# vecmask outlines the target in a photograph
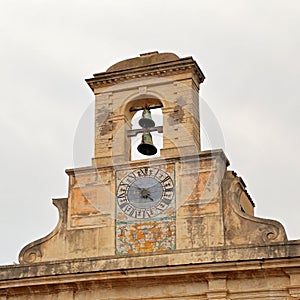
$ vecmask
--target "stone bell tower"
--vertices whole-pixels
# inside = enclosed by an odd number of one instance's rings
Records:
[[[143,54],[136,58],[130,59],[117,63],[109,68],[106,72],[95,74],[93,78],[86,80],[95,95],[96,102],[95,113],[95,163],[100,166],[110,163],[122,163],[130,160],[130,139],[127,134],[131,127],[130,121],[137,109],[145,106],[154,107],[161,107],[163,112],[163,124],[164,136],[161,157],[175,156],[179,154],[184,155],[200,152],[199,105],[199,84],[204,81],[204,76],[197,64],[191,57],[180,59],[176,54],[152,52]]]
[[[19,254],[20,265],[0,267],[0,300],[57,299],[75,300],[100,299],[128,300],[149,299],[300,299],[300,241],[288,241],[283,226],[277,221],[259,218],[254,215],[254,204],[243,181],[235,172],[228,169],[230,163],[221,149],[201,151],[199,111],[199,88],[205,77],[192,57],[180,58],[172,53],[149,52],[117,63],[104,72],[96,74],[86,81],[95,94],[95,152],[90,166],[65,170],[69,177],[69,189],[67,198],[52,200],[59,211],[59,221],[55,229],[46,236],[25,246]],[[132,136],[139,136],[142,145],[155,151],[145,151],[143,159],[135,159],[132,154],[135,150],[132,141]],[[133,126],[133,118],[138,111],[145,111],[150,125]],[[161,111],[162,125],[153,123],[150,112]],[[150,137],[154,131],[162,135],[162,146],[157,149],[156,141]],[[151,156],[157,150],[160,156]]]

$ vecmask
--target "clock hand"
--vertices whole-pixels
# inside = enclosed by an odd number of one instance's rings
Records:
[[[153,185],[148,188],[153,188],[157,186],[161,186],[161,184],[162,183],[158,182]]]
[[[147,199],[148,197],[151,201],[155,201],[154,200],[151,196],[147,196]]]
[[[144,189],[139,187],[138,186],[134,184],[131,186],[133,186],[139,190],[140,190]]]

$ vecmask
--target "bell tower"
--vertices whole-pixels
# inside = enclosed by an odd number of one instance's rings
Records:
[[[116,253],[124,254],[146,252],[156,252],[176,249],[176,239],[179,246],[183,240],[176,232],[176,223],[185,222],[185,217],[180,222],[180,217],[176,215],[183,203],[182,199],[192,193],[191,182],[195,181],[193,168],[199,168],[200,140],[199,109],[199,84],[204,81],[204,76],[196,62],[191,57],[180,59],[176,54],[152,52],[143,54],[139,57],[122,61],[109,68],[106,72],[95,74],[93,78],[86,80],[95,95],[95,156],[93,160],[94,166],[98,168],[107,165],[111,165],[115,172],[113,176],[116,187],[115,227]],[[131,137],[139,132],[144,132],[138,150],[149,155],[144,161],[131,162]],[[160,150],[160,158],[151,158],[152,151],[156,152],[151,135],[151,131],[158,131],[163,133],[163,146]],[[151,110],[157,108],[162,108],[163,127],[156,127],[150,116]],[[131,126],[131,119],[138,110],[143,110],[143,119],[139,122],[142,126],[141,130],[133,130]],[[176,187],[176,182],[183,180],[190,181],[190,175],[193,179],[183,191]],[[152,121],[150,125],[144,122],[145,118]],[[190,156],[195,156],[192,163]],[[192,173],[188,175],[183,172]]]
[[[167,53],[150,52],[135,58],[119,62],[109,68],[106,72],[94,74],[93,78],[86,80],[95,95],[96,102],[95,113],[95,151],[94,164],[99,165],[122,163],[130,160],[130,138],[127,133],[131,130],[130,120],[136,111],[145,107],[154,108],[161,107],[163,115],[163,146],[160,156],[165,157],[200,153],[199,100],[199,84],[204,81],[204,76],[196,62],[190,57],[180,59],[176,54]]]
[[[270,243],[285,240],[285,232],[281,225],[274,221],[257,221],[253,214],[254,204],[246,190],[242,180],[234,173],[227,170],[229,163],[222,150],[201,151],[199,112],[199,87],[205,77],[197,64],[191,57],[181,58],[172,53],[151,52],[116,63],[105,72],[96,74],[86,81],[95,94],[95,151],[91,167],[66,170],[69,177],[69,195],[67,199],[55,199],[54,204],[60,209],[60,221],[56,229],[46,237],[25,247],[20,254],[20,262],[32,262],[104,256],[130,255],[199,249],[208,249],[246,243],[251,235],[251,243],[261,240]],[[141,143],[137,149],[147,154],[143,160],[131,160],[131,138],[138,133],[142,134]],[[158,158],[151,155],[156,152],[155,141],[150,138],[153,131],[160,131],[163,135],[163,144]],[[162,110],[162,126],[156,126],[151,117],[151,113],[156,107]],[[132,119],[135,113],[141,110],[145,111],[140,122],[140,129],[132,128]],[[250,234],[240,236],[240,229]]]

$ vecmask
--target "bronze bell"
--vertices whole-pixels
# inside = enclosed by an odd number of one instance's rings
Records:
[[[142,140],[140,145],[137,148],[137,149],[141,154],[150,156],[156,154],[157,152],[157,148],[153,145],[152,136],[150,132],[146,133],[145,132],[142,136]]]
[[[152,119],[150,109],[147,107],[145,107],[142,114],[142,118],[139,121],[139,125],[144,128],[154,127],[155,126],[155,122]]]

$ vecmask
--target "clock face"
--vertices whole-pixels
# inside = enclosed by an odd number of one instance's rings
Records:
[[[169,174],[158,168],[148,167],[144,167],[135,170],[123,177],[117,188],[117,203],[122,212],[128,216],[137,219],[146,219],[154,217],[165,211],[174,198],[174,186],[173,181]]]

